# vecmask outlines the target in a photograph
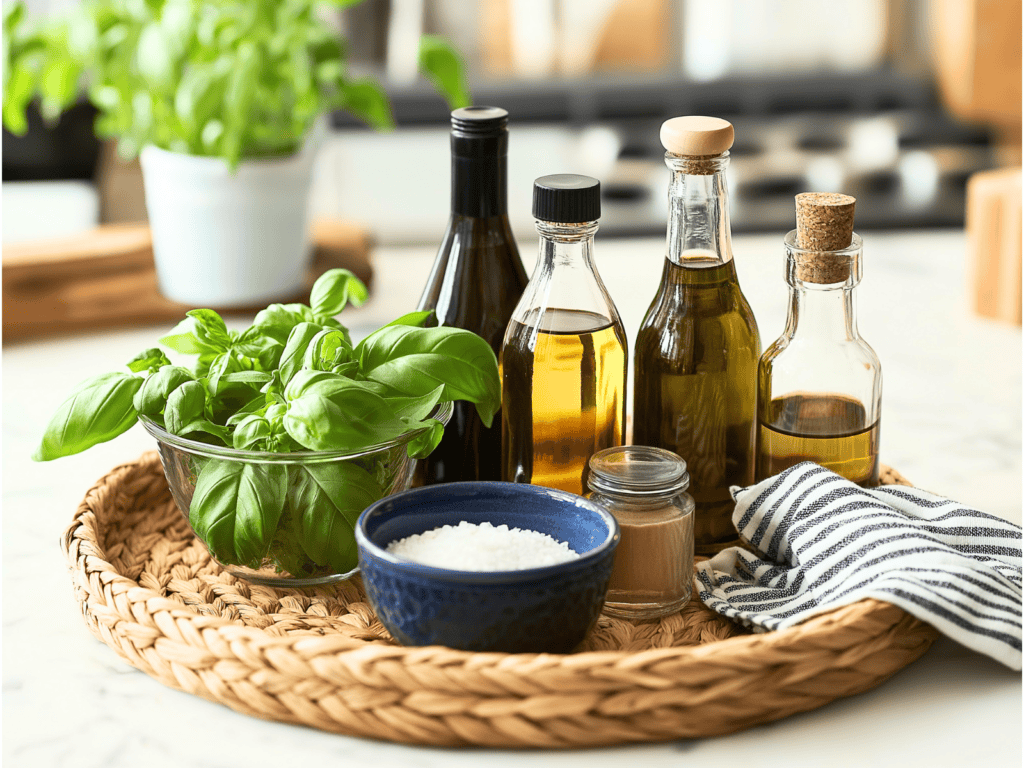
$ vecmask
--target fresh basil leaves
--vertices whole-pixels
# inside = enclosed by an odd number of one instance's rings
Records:
[[[91,378],[79,385],[58,409],[48,425],[43,438],[32,458],[37,461],[46,461],[81,452],[95,445],[112,439],[125,432],[137,421],[138,415],[133,400],[143,383],[142,379],[131,373],[116,372],[104,374]]]
[[[495,354],[482,338],[457,328],[422,328],[431,313],[419,311],[402,316],[353,347],[348,330],[333,317],[349,303],[361,304],[367,297],[366,287],[347,270],[330,270],[315,283],[310,304],[271,305],[259,313],[250,329],[232,332],[214,310],[194,309],[162,342],[177,364],[162,349],[147,349],[128,362],[128,371],[93,377],[76,388],[52,419],[33,458],[49,460],[77,453],[127,431],[141,415],[176,435],[230,449],[285,454],[301,451],[363,452],[410,434],[405,446],[367,454],[358,459],[318,462],[257,462],[220,458],[191,461],[196,486],[188,513],[191,526],[221,563],[257,567],[268,558],[295,576],[344,572],[356,567],[353,526],[360,511],[385,494],[402,459],[395,450],[424,459],[439,443],[445,427],[431,415],[439,404],[458,399],[472,401],[488,425],[500,404],[500,388]]]

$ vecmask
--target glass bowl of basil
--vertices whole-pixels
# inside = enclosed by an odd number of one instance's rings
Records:
[[[184,438],[167,431],[150,418],[142,417],[143,426],[157,441],[161,460],[172,496],[198,538],[203,541],[213,558],[232,574],[258,584],[283,587],[313,586],[343,580],[356,572],[359,560],[353,529],[361,512],[379,499],[410,488],[416,461],[409,456],[409,445],[423,430],[411,431],[392,440],[358,451],[302,451],[282,453],[230,449]],[[430,417],[446,425],[453,411],[451,401],[436,407]]]
[[[416,459],[426,458],[440,442],[455,399],[473,403],[484,424],[490,426],[501,403],[497,358],[487,341],[472,332],[452,327],[432,327],[432,311],[409,312],[355,343],[337,317],[348,303],[359,305],[369,296],[366,287],[349,271],[334,268],[319,278],[312,288],[309,304],[273,304],[256,314],[252,326],[236,331],[211,309],[196,309],[159,341],[163,348],[146,349],[127,362],[125,370],[92,376],[73,390],[51,419],[33,458],[43,462],[75,454],[120,435],[139,421],[156,438],[171,493],[191,527],[217,561],[232,572],[251,581],[288,587],[328,583],[352,575],[358,560],[353,528],[363,508],[410,485]]]

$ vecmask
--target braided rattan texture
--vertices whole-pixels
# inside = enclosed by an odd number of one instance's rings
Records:
[[[682,613],[639,625],[603,616],[582,649],[572,655],[476,654],[439,647],[405,648],[395,645],[366,602],[358,578],[339,586],[301,590],[280,590],[250,585],[223,572],[193,535],[172,501],[155,452],[110,471],[87,493],[63,539],[78,600],[90,630],[131,664],[167,685],[223,704],[245,714],[352,735],[427,745],[577,747],[719,735],[787,716],[871,688],[922,654],[934,640],[936,631],[889,604],[866,600],[781,632],[752,635],[711,612],[695,599]],[[885,481],[902,482],[894,472]]]

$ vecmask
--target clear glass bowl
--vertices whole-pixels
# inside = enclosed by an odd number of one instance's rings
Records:
[[[359,570],[354,528],[360,513],[374,501],[411,487],[416,461],[408,457],[407,445],[418,432],[410,432],[396,439],[356,453],[321,451],[278,453],[238,450],[209,444],[173,435],[151,420],[141,417],[144,428],[156,439],[166,479],[177,506],[214,559],[229,572],[252,583],[285,588],[321,585],[344,580]],[[273,478],[266,487],[287,488],[269,547],[260,561],[245,563],[232,547],[241,512],[233,513],[233,506],[254,508],[254,502],[245,500],[246,492],[220,494],[217,504],[208,505],[206,512],[219,516],[216,526],[208,526],[210,542],[197,529],[198,520],[189,519],[195,493],[203,473],[209,478],[222,477],[230,490],[232,477]],[[432,416],[446,425],[452,414],[451,402],[440,405]],[[260,488],[261,482],[243,482],[244,492]],[[276,511],[280,506],[272,502],[267,506]]]

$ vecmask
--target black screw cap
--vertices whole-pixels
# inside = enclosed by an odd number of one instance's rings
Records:
[[[533,216],[542,221],[561,223],[574,223],[595,221],[600,218],[601,210],[600,182],[596,179],[586,176],[573,174],[556,174],[538,178],[535,182],[533,194]]]
[[[463,137],[484,137],[501,135],[507,131],[508,121],[508,113],[504,108],[485,106],[470,106],[454,110],[451,114],[452,129],[455,135]]]

